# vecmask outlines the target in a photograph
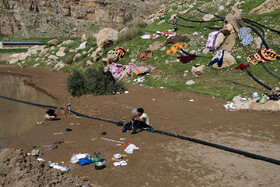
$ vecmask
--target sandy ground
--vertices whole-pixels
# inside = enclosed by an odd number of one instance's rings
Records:
[[[121,132],[121,128],[105,122],[65,115],[61,110],[59,113],[60,121],[48,121],[41,125],[34,126],[31,130],[14,139],[7,147],[14,148],[20,148],[29,153],[34,145],[39,146],[51,144],[57,141],[72,141],[59,145],[58,149],[50,151],[44,151],[42,158],[56,162],[64,162],[70,169],[70,173],[102,186],[243,186],[279,186],[280,178],[280,166],[231,153],[194,143],[162,135],[143,132],[133,135]],[[135,107],[143,107],[150,117],[150,121],[155,128],[227,146],[280,160],[280,115],[275,112],[254,112],[242,111],[234,112],[224,111],[223,106],[226,101],[208,96],[189,93],[174,92],[135,85],[128,85],[128,94],[109,96],[85,96],[78,98],[73,98],[66,92],[65,80],[68,74],[60,72],[53,72],[48,69],[27,67],[23,69],[12,66],[0,65],[0,73],[20,74],[28,77],[27,82],[43,90],[48,94],[57,99],[59,106],[65,107],[69,101],[73,110],[92,115],[119,121],[124,117],[129,118],[131,109]],[[93,165],[84,166],[74,165],[69,162],[73,153],[92,153],[97,151],[101,152],[103,157],[107,158],[106,168],[100,171],[95,170]],[[124,154],[125,147],[118,146],[114,143],[99,139],[103,137],[120,141],[120,138],[126,138],[125,142],[132,142],[142,150],[126,156],[129,165],[121,167],[115,167],[111,159],[115,153]],[[64,132],[64,135],[54,136],[55,132]],[[72,122],[81,124],[77,126],[69,126]],[[65,132],[65,128],[72,128],[72,132]],[[108,132],[104,137],[100,134],[104,131]],[[189,102],[191,98],[195,102]],[[169,119],[160,119],[164,117]]]

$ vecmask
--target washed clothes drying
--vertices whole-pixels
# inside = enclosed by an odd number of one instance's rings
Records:
[[[251,34],[250,35],[250,31],[251,29],[247,27],[242,27],[239,31],[239,35],[242,41],[241,42],[243,46],[247,46],[251,44],[253,42],[253,38]]]
[[[221,31],[213,31],[215,32],[211,32],[208,36],[207,43],[206,42],[206,47],[204,47],[200,50],[202,51],[206,48],[209,48],[210,51],[214,51],[215,50],[215,46],[216,40],[218,36],[219,33],[221,33]]]
[[[208,65],[209,66],[211,66],[216,63],[218,64],[218,67],[221,67],[223,63],[224,51],[226,50],[219,50],[214,57],[215,58],[211,61],[210,62]]]
[[[267,49],[265,50],[259,49],[257,53],[249,57],[247,57],[247,61],[250,62],[255,65],[261,62],[261,61],[264,62],[270,61],[278,59],[280,59],[280,56],[277,55],[275,51],[271,49]]]

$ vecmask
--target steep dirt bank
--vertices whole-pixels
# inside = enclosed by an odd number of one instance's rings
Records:
[[[280,179],[280,167],[275,165],[237,155],[205,146],[160,135],[143,132],[133,135],[121,132],[121,128],[114,125],[103,122],[71,116],[66,117],[63,112],[59,112],[60,121],[50,121],[34,127],[11,142],[10,148],[20,148],[29,153],[34,145],[39,146],[51,144],[57,141],[67,141],[52,151],[43,151],[43,159],[59,163],[64,162],[70,169],[71,174],[77,175],[104,186],[203,186],[242,186],[246,185],[257,186],[278,186]],[[125,117],[129,118],[131,109],[135,107],[143,107],[150,117],[152,124],[155,128],[189,136],[274,158],[279,160],[280,146],[279,114],[271,112],[250,112],[244,111],[232,112],[224,111],[223,106],[225,101],[207,96],[180,92],[176,93],[154,88],[147,88],[136,85],[128,85],[129,94],[109,96],[85,96],[78,98],[73,98],[68,95],[65,85],[66,73],[58,72],[53,72],[48,69],[27,67],[23,69],[12,66],[0,65],[0,73],[22,74],[28,77],[28,82],[44,90],[58,100],[58,104],[65,107],[70,101],[72,109],[85,113],[118,121]],[[102,131],[108,132],[104,137],[120,141],[120,138],[125,138],[140,147],[141,151],[137,151],[127,157],[129,165],[121,167],[114,167],[112,161],[113,154],[124,153],[125,147],[120,147],[113,143],[100,139]],[[108,159],[107,166],[104,170],[96,171],[93,165],[85,166],[73,165],[69,161],[73,153],[86,152],[91,154],[96,151],[100,151],[103,157]],[[64,135],[54,136],[54,132],[64,132]],[[81,124],[77,126],[69,126],[72,122]],[[65,132],[65,128],[72,128],[72,132]],[[191,98],[195,102],[189,102]],[[90,140],[95,137],[98,140]]]

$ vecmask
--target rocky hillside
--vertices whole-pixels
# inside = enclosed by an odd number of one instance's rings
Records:
[[[127,19],[136,18],[143,18],[148,15],[160,4],[166,2],[166,0],[135,0],[133,1],[123,0],[47,0],[43,1],[35,0],[2,0],[0,3],[0,34],[11,34],[21,30],[20,37],[57,36],[62,37],[81,36],[84,32],[88,35],[92,34],[93,31],[101,27],[110,25],[116,27],[118,23],[121,23]]]

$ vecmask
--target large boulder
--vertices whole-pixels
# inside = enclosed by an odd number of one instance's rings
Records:
[[[201,65],[199,66],[193,66],[191,71],[193,76],[194,74],[196,77],[203,74],[204,73],[203,69],[204,71],[205,65]]]
[[[224,51],[224,53],[223,62],[221,68],[220,66],[219,68],[217,63],[213,64],[213,66],[211,67],[218,69],[220,69],[228,67],[233,65],[236,64],[236,60],[235,59],[228,51]]]
[[[39,53],[39,57],[42,57],[46,55],[47,53],[45,49],[44,49]]]
[[[211,14],[205,14],[202,19],[202,21],[209,21],[216,16],[213,15]]]
[[[48,41],[48,45],[50,46],[54,46],[58,45],[59,41],[57,39],[53,39],[53,40]]]
[[[87,38],[85,34],[83,34],[81,40],[81,42],[83,42],[87,41]]]
[[[252,10],[251,10],[249,14],[261,14],[273,11],[279,9],[280,9],[280,1],[278,0],[267,0],[260,5]]]
[[[87,41],[83,42],[82,42],[79,47],[75,49],[76,52],[80,50],[82,50],[86,48],[88,44],[87,45]]]
[[[58,59],[58,57],[54,55],[51,55],[47,58],[54,61]]]
[[[96,51],[93,52],[91,56],[93,61],[94,62],[98,61],[103,54],[103,49],[101,48],[97,48]]]
[[[56,54],[56,56],[61,57],[65,56],[67,54],[64,53],[65,49],[65,47],[61,47]]]
[[[108,54],[107,58],[108,60],[109,65],[110,64],[115,63],[118,61],[118,55],[112,54]]]
[[[72,43],[74,41],[70,40],[65,40],[67,41],[63,41],[62,45],[68,45]]]
[[[73,60],[74,62],[78,61],[78,60],[81,55],[82,54],[78,53],[74,56]]]
[[[99,48],[103,48],[110,45],[115,41],[118,39],[119,32],[117,30],[110,28],[106,28],[101,30],[100,30],[98,34],[97,35],[96,39],[97,41],[97,45]]]
[[[250,108],[250,107],[253,102],[249,97],[249,99],[245,98],[243,98],[240,96],[235,96],[232,101],[236,110],[246,110]]]

